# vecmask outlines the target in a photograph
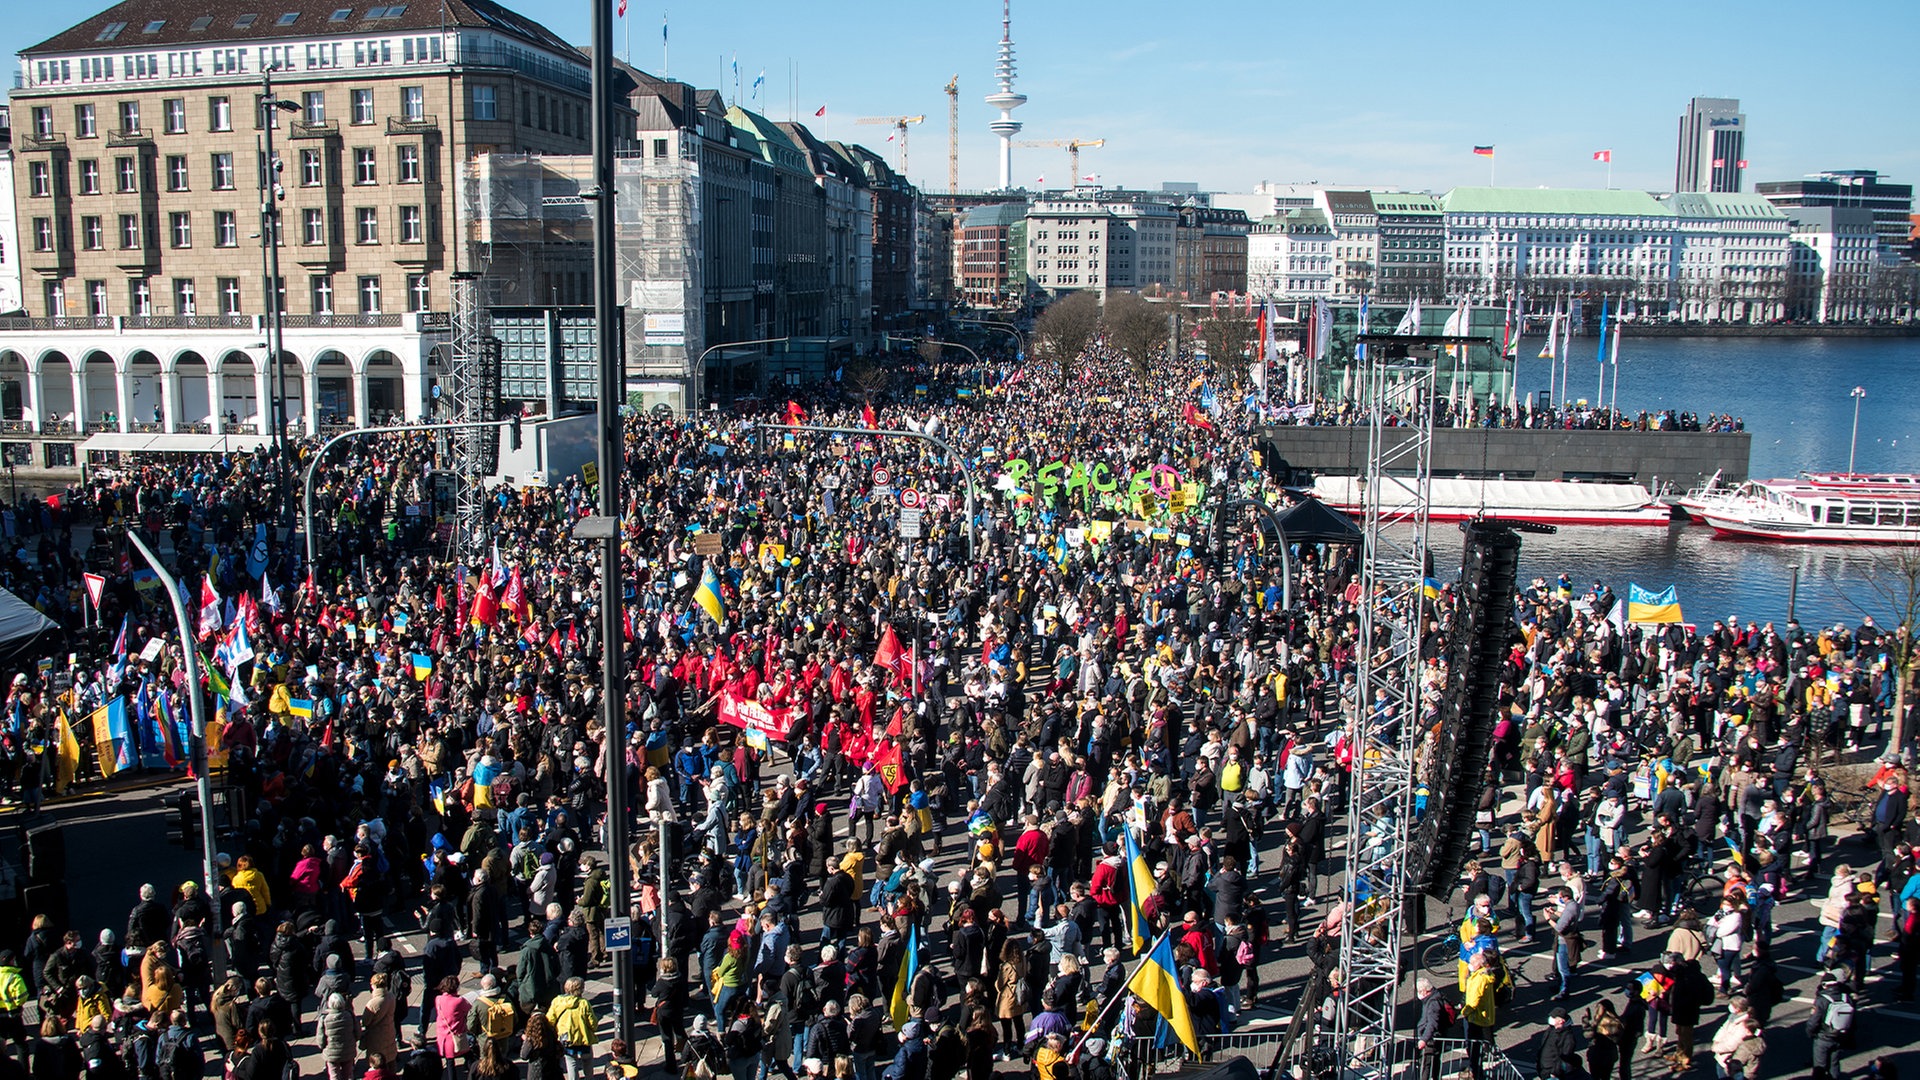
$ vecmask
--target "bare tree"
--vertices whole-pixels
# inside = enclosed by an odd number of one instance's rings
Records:
[[[883,390],[890,380],[890,373],[870,357],[862,357],[848,364],[844,370],[843,382],[850,394],[857,397],[863,402],[870,402],[873,396]]]
[[[1254,328],[1253,322],[1237,312],[1229,310],[1202,320],[1199,325],[1200,338],[1206,349],[1210,363],[1217,368],[1241,360],[1252,340]]]
[[[1090,291],[1081,290],[1070,293],[1048,306],[1035,322],[1032,338],[1035,356],[1053,361],[1058,367],[1061,385],[1065,386],[1099,329],[1101,316],[1098,296]]]
[[[936,365],[942,356],[944,347],[940,342],[931,339],[921,341],[917,350],[921,359],[929,366]]]
[[[1143,376],[1150,371],[1153,361],[1164,349],[1169,336],[1168,311],[1164,306],[1151,303],[1138,293],[1122,292],[1109,295],[1103,322],[1109,341],[1127,357],[1134,372]]]

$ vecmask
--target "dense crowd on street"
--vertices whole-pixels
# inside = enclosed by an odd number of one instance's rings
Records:
[[[432,520],[432,441],[413,434],[351,440],[318,471],[319,563],[275,542],[263,561],[254,537],[283,518],[266,453],[134,466],[12,511],[38,559],[0,572],[64,621],[80,612],[76,527],[106,546],[108,654],[75,668],[27,666],[12,682],[0,782],[31,808],[56,785],[67,730],[112,700],[130,701],[129,743],[186,714],[179,635],[116,534],[137,526],[185,572],[213,702],[216,762],[246,808],[211,886],[142,885],[123,925],[68,927],[43,917],[0,963],[0,1068],[46,1080],[279,1080],[323,1067],[329,1080],[620,1080],[654,1068],[698,1077],[975,1080],[1018,1066],[1042,1080],[1108,1080],[1181,1034],[1127,985],[1141,947],[1166,939],[1193,1032],[1202,1041],[1299,1002],[1301,980],[1263,981],[1288,960],[1336,957],[1347,815],[1359,725],[1381,720],[1358,691],[1359,555],[1352,547],[1300,545],[1287,609],[1272,544],[1249,531],[1212,543],[1202,515],[1214,498],[1289,499],[1262,470],[1247,406],[1195,408],[1242,397],[1233,376],[1189,360],[1150,371],[1097,344],[1068,379],[1052,368],[912,364],[870,395],[834,382],[694,420],[631,417],[624,428],[621,730],[602,727],[598,553],[571,533],[596,504],[584,477],[491,493],[486,556],[455,566]],[[1843,792],[1829,772],[1890,748],[1899,628],[1622,624],[1612,587],[1533,579],[1517,592],[1477,844],[1440,932],[1458,932],[1458,968],[1421,974],[1407,1010],[1424,1077],[1483,1066],[1488,1044],[1556,1077],[1630,1078],[1636,1057],[1747,1080],[1805,1067],[1766,1052],[1784,986],[1770,943],[1791,904],[1819,903],[1821,986],[1807,1021],[1815,1080],[1839,1077],[1872,1001],[1911,1000],[1920,953],[1920,887],[1906,769],[1892,758]],[[1450,586],[1423,625],[1423,747],[1452,661]],[[609,760],[624,760],[633,839],[625,882],[606,855]],[[968,540],[961,462],[897,433],[935,422],[981,488],[975,538]],[[602,986],[615,963],[632,967],[634,1041],[620,1040]],[[898,491],[926,493],[925,536],[900,537]],[[1552,1005],[1539,1037],[1508,1032],[1515,1010]],[[841,439],[782,430],[793,420],[873,430]],[[631,917],[631,949],[606,951],[606,922]],[[97,769],[94,734],[82,729],[82,785]]]

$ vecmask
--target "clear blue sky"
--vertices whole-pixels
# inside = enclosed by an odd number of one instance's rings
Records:
[[[1439,5],[1386,0],[1363,6],[1219,0],[1189,8],[1130,1],[1015,0],[1013,13],[1026,139],[1105,138],[1107,146],[1083,152],[1082,168],[1111,185],[1154,186],[1165,180],[1193,180],[1212,190],[1246,190],[1260,180],[1396,185],[1433,190],[1488,182],[1487,162],[1470,154],[1473,144],[1496,144],[1497,180],[1504,186],[1601,187],[1606,174],[1591,152],[1613,148],[1615,187],[1670,188],[1677,118],[1691,95],[1738,97],[1749,118],[1747,179],[1786,179],[1823,168],[1876,168],[1900,182],[1920,182],[1920,67],[1899,62],[1886,36],[1913,25],[1910,0],[1861,0],[1838,19],[1810,18],[1804,3],[1622,0],[1574,7],[1468,0]],[[730,60],[738,54],[743,92],[763,68],[767,82],[754,106],[780,120],[796,114],[828,135],[887,149],[885,127],[852,125],[856,116],[926,114],[911,136],[911,177],[923,186],[945,188],[948,76],[961,76],[961,186],[990,187],[998,174],[988,106],[1000,17],[999,0],[731,0],[631,0],[615,48],[645,70],[660,72],[662,12],[671,18],[671,75],[733,94]],[[0,39],[8,55],[53,34],[100,0],[74,4],[9,3]],[[505,0],[571,40],[586,43],[591,0]],[[1015,151],[1015,182],[1061,184],[1069,170],[1063,150]],[[263,0],[265,11],[323,0]],[[799,93],[789,101],[789,63],[799,66]]]

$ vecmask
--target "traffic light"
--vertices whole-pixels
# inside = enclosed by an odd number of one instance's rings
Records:
[[[510,419],[510,446],[513,451],[519,451],[522,447],[522,423],[523,419],[521,414],[515,412]]]

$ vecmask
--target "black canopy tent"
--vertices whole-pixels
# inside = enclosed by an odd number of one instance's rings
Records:
[[[1329,508],[1318,500],[1309,496],[1302,498],[1300,502],[1277,516],[1278,523],[1288,543],[1311,544],[1359,544],[1362,538],[1362,530],[1347,515]]]
[[[65,639],[65,631],[55,622],[10,591],[0,588],[0,674],[26,672],[31,679],[33,666],[40,657],[56,655]]]

